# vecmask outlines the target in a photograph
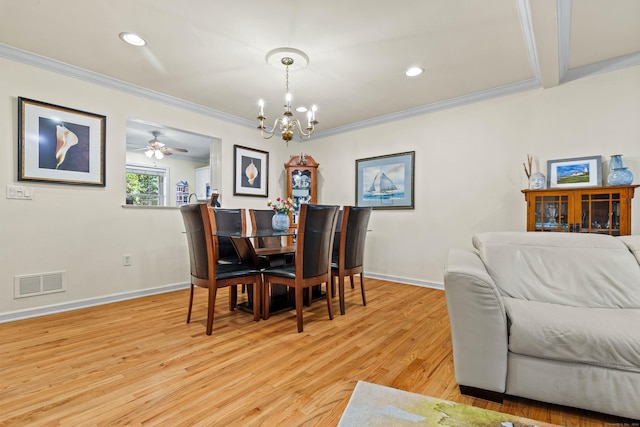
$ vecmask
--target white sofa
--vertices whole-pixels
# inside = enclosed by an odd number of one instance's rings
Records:
[[[449,252],[444,281],[452,335],[455,375],[462,393],[500,401],[505,394],[605,413],[639,420],[640,413],[640,236],[615,237],[595,234],[559,233],[496,232],[479,234],[473,237],[473,249],[453,249]]]

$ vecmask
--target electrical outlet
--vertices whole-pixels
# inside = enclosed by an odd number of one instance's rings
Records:
[[[131,266],[132,259],[132,255],[130,254],[126,254],[124,255],[123,256],[123,266]]]

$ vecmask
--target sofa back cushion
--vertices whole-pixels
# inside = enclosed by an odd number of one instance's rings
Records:
[[[491,276],[503,295],[515,298],[574,306],[640,308],[640,265],[626,244],[613,236],[582,233],[524,232],[493,232],[474,235],[473,243]]]

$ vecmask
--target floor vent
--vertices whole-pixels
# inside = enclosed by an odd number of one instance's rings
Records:
[[[60,292],[64,292],[66,289],[66,271],[60,271],[58,272],[53,272],[37,274],[14,276],[14,298],[20,298],[33,296]]]

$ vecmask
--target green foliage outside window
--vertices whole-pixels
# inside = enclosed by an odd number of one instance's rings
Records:
[[[159,205],[160,193],[159,195],[160,181],[161,177],[156,175],[151,175],[131,173],[127,173],[127,182],[126,186],[127,202],[134,205]]]

